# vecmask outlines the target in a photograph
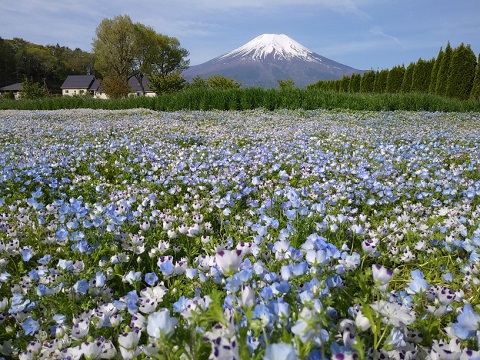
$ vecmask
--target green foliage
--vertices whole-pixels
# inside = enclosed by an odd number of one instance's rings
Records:
[[[444,54],[444,52],[442,48],[440,48],[439,53],[436,59],[433,67],[432,70],[430,82],[428,92],[434,94],[435,92],[437,81],[438,74]]]
[[[176,38],[156,33],[153,28],[137,23],[132,23],[130,16],[116,16],[112,19],[103,19],[96,30],[96,38],[93,45],[96,60],[95,67],[105,78],[110,77],[116,80],[117,85],[121,85],[120,79],[127,79],[134,75],[141,85],[143,76],[152,77],[160,88],[170,88],[175,89],[182,84],[178,73],[188,68],[189,61],[184,58],[189,55],[188,51],[180,47],[180,43]],[[125,88],[119,86],[115,88]]]
[[[446,95],[447,83],[452,55],[452,49],[449,42],[448,42],[443,56],[441,60],[436,83],[435,94],[442,96]]]
[[[222,90],[239,88],[241,87],[241,83],[235,81],[235,79],[226,77],[221,75],[214,75],[210,77],[207,79],[208,88],[216,90]]]
[[[388,93],[396,93],[401,91],[401,88],[405,72],[405,69],[403,65],[401,66],[396,66],[391,69],[388,74],[387,78],[386,89],[385,91]]]
[[[128,15],[123,16],[119,15],[112,19],[103,19],[96,29],[96,37],[93,43],[93,48],[95,56],[95,67],[104,78],[111,76],[116,79],[127,79],[132,73],[133,62],[137,53],[138,49],[135,27]]]
[[[360,90],[361,78],[363,77],[359,74],[352,74],[351,77],[349,84],[349,92],[354,93],[358,93]]]
[[[84,74],[93,67],[93,55],[78,49],[73,50],[67,47],[63,47],[59,45],[50,45],[46,46],[34,44],[19,38],[15,38],[11,40],[0,38],[0,59],[2,59],[2,65],[0,68],[0,86],[5,86],[22,81],[24,77],[45,84],[52,93],[60,93],[60,87],[67,75],[80,74]]]
[[[361,80],[360,85],[360,92],[363,93],[369,93],[373,92],[373,88],[375,79],[375,74],[377,74],[373,71],[369,71],[365,73],[364,73]]]
[[[475,75],[472,88],[470,95],[470,99],[480,100],[480,54],[479,54],[476,68]]]
[[[39,83],[36,83],[29,81],[26,77],[22,83],[22,89],[21,94],[22,98],[27,99],[36,99],[45,97],[47,94],[45,90],[41,87]]]
[[[9,91],[0,96],[4,99],[14,100],[15,99],[15,95],[13,91]]]
[[[197,76],[193,78],[191,83],[186,84],[186,88],[191,90],[206,89],[208,88],[208,85],[207,80],[199,76]]]
[[[304,89],[294,89],[283,91],[276,89],[248,88],[241,89],[236,88],[224,90],[200,89],[191,89],[169,93],[162,93],[155,97],[132,97],[116,99],[103,100],[81,97],[62,97],[15,101],[5,100],[0,100],[0,110],[8,109],[45,110],[85,108],[100,109],[123,109],[142,108],[160,111],[173,111],[185,109],[194,110],[210,110],[214,109],[229,110],[247,110],[259,108],[264,108],[268,110],[283,109],[302,109],[306,110],[323,108],[324,109],[379,110],[404,110],[417,111],[421,110],[451,112],[480,111],[480,102],[475,100],[461,100],[453,98],[447,98],[425,93],[392,94],[386,93],[380,94],[348,93],[328,90]]]
[[[339,91],[346,92],[348,92],[350,80],[350,76],[346,75],[344,75],[340,81],[339,87]]]
[[[127,79],[122,76],[114,74],[108,74],[101,82],[101,86],[110,99],[115,99],[126,97],[131,92],[131,88],[128,83]]]
[[[151,90],[158,94],[165,93],[174,92],[182,90],[185,84],[186,80],[182,76],[180,72],[173,72],[167,75],[160,74],[156,75],[149,76]]]
[[[411,91],[412,82],[413,74],[415,66],[415,63],[410,63],[407,67],[404,74],[404,79],[403,77],[401,88],[401,92],[406,93]]]
[[[468,99],[472,88],[475,74],[476,60],[475,55],[468,44],[466,47],[463,43],[453,51],[447,83],[446,95],[452,97],[456,97],[460,99]]]
[[[284,80],[277,80],[278,84],[280,89],[283,90],[293,89],[295,85],[294,84],[294,80],[292,79],[288,79]]]
[[[427,61],[422,59],[419,59],[414,68],[412,76],[412,80],[411,91],[414,92],[428,92],[431,78],[431,75],[434,63],[434,60]]]
[[[373,91],[376,93],[381,93],[385,92],[386,88],[388,75],[389,71],[388,69],[383,69],[376,74],[374,84]]]

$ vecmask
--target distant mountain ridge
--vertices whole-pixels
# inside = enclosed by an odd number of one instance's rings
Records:
[[[213,75],[221,75],[232,78],[241,83],[243,87],[260,87],[269,88],[278,86],[278,80],[293,79],[296,87],[305,87],[320,80],[328,80],[339,79],[346,75],[350,75],[354,73],[363,73],[363,71],[339,63],[315,53],[286,35],[282,34],[262,34],[243,45],[226,54],[220,56],[199,65],[192,66],[182,74],[190,81],[195,77],[207,78]]]

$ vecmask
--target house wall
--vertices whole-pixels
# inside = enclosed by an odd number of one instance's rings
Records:
[[[85,89],[62,89],[62,96],[70,96],[81,95],[85,95],[88,91]]]

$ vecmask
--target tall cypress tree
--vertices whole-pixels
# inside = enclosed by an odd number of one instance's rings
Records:
[[[415,67],[415,63],[411,62],[407,67],[404,74],[401,87],[401,92],[406,93],[410,92],[411,90],[413,72]]]
[[[412,81],[411,92],[428,92],[429,88],[430,81],[432,69],[434,64],[434,59],[428,61],[421,59],[419,59],[414,68],[412,76]]]
[[[381,93],[385,92],[387,80],[388,75],[389,71],[388,69],[384,69],[382,70],[376,74],[374,84],[373,91],[376,93]]]
[[[480,100],[480,54],[479,54],[476,68],[475,77],[473,83],[472,89],[470,94],[470,98],[476,100]]]
[[[443,49],[441,47],[439,51],[439,52],[434,64],[432,71],[429,87],[428,92],[434,94],[435,94],[435,91],[437,82],[437,78],[442,59],[443,59],[444,53]]]
[[[360,92],[365,93],[369,93],[373,92],[373,88],[375,77],[375,71],[371,70],[372,71],[365,72],[362,77],[360,84]]]
[[[384,90],[388,93],[397,93],[401,91],[401,86],[403,81],[405,70],[404,64],[400,66],[396,66],[391,69],[388,74],[387,79],[386,86],[386,90]]]
[[[339,91],[344,92],[348,92],[350,80],[351,79],[350,76],[346,75],[344,75],[340,81],[340,84]]]
[[[349,86],[349,92],[354,93],[358,93],[360,90],[361,75],[356,73],[354,74],[352,74],[350,79]]]
[[[435,90],[435,94],[443,96],[446,95],[447,82],[449,71],[451,61],[452,53],[453,52],[449,42],[448,41],[444,54],[442,58],[437,76],[436,86]]]
[[[475,74],[476,61],[476,57],[469,45],[465,46],[463,43],[453,51],[447,83],[446,95],[450,97],[455,97],[461,99],[468,99],[472,88]]]

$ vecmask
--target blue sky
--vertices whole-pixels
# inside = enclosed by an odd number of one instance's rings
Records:
[[[461,43],[470,44],[477,57],[480,50],[480,0],[255,0],[31,0],[0,0],[0,37],[7,39],[17,37],[42,45],[54,44],[90,51],[96,28],[103,18],[112,18],[118,15],[129,15],[133,21],[153,27],[157,32],[177,38],[182,46],[188,50],[191,65],[196,65],[233,50],[263,33],[284,33],[314,52],[339,62],[360,69],[383,69],[437,56],[440,47],[445,47],[448,40],[454,48]]]

